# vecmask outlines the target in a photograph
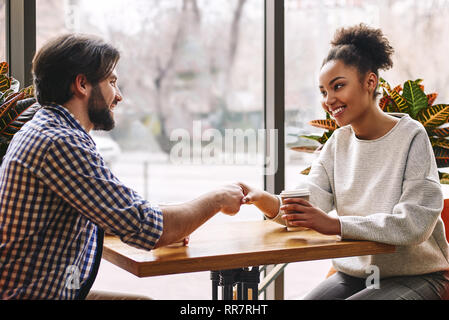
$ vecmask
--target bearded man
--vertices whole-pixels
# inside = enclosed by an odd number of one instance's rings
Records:
[[[103,236],[104,232],[116,235],[131,246],[147,250],[167,245],[183,239],[216,213],[234,214],[239,211],[243,194],[240,186],[231,184],[205,194],[189,202],[167,206],[151,204],[117,179],[105,164],[89,134],[90,130],[111,130],[114,126],[114,110],[123,98],[118,86],[118,77],[115,69],[120,57],[118,50],[102,40],[93,36],[69,34],[50,40],[35,55],[32,68],[37,100],[42,107],[28,123],[13,137],[0,169],[0,299],[86,299],[96,275],[101,258]],[[78,279],[73,286],[73,276]]]

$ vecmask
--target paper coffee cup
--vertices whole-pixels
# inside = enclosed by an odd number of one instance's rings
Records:
[[[309,201],[310,195],[310,191],[307,189],[296,189],[294,190],[286,190],[282,191],[280,195],[282,202],[282,204],[284,204],[284,200],[288,198],[302,198],[308,201]],[[287,219],[286,221],[287,231],[295,231],[308,230],[308,228],[303,227],[291,226],[289,221]],[[284,212],[281,213],[285,214]]]

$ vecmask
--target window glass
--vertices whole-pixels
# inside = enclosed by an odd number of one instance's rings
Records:
[[[449,12],[449,1],[445,0],[428,1],[408,0],[285,0],[285,60],[286,88],[285,92],[286,110],[286,130],[288,135],[286,141],[286,187],[294,188],[304,177],[300,172],[310,166],[317,154],[293,151],[292,146],[303,145],[306,140],[297,139],[299,135],[308,134],[322,135],[324,130],[311,127],[307,122],[317,119],[325,119],[325,114],[320,105],[320,94],[318,88],[318,77],[322,61],[328,51],[330,42],[336,29],[340,27],[358,24],[362,22],[374,27],[380,27],[388,38],[395,51],[393,59],[394,65],[392,69],[386,72],[380,71],[380,76],[389,82],[392,87],[403,83],[407,80],[423,79],[426,93],[438,92],[439,95],[435,103],[449,103],[449,78],[444,71],[449,69],[449,64],[444,53],[449,49],[449,25],[445,22]],[[286,273],[286,293],[292,285],[299,289],[293,295],[300,297],[323,280],[330,266],[330,261],[288,265]],[[299,277],[294,274],[307,274],[307,277]],[[292,268],[301,268],[294,272]]]
[[[6,61],[6,28],[5,13],[6,9],[5,0],[0,0],[0,62],[2,62]]]
[[[116,175],[125,183],[154,203],[172,203],[190,200],[228,182],[243,181],[263,189],[263,109],[264,65],[263,44],[264,28],[263,1],[257,0],[132,0],[37,0],[37,49],[51,37],[67,32],[89,33],[98,35],[120,48],[122,57],[117,68],[119,83],[124,99],[115,110],[116,128],[110,132],[94,132],[98,147]],[[253,206],[243,206],[240,213],[232,218],[219,213],[207,223],[237,220],[261,220],[263,215]],[[190,298],[180,290],[168,295],[163,291],[148,294],[156,298]],[[203,283],[206,287],[198,298],[210,299],[210,282],[206,273]]]

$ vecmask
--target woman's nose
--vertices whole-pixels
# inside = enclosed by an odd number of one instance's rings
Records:
[[[335,99],[336,100],[334,95],[328,93],[324,99],[324,102],[326,106],[331,106],[335,103]]]

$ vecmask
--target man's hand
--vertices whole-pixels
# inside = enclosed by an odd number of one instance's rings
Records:
[[[221,189],[216,191],[217,202],[220,208],[219,210],[223,213],[229,215],[234,215],[239,212],[241,204],[242,204],[242,200],[244,196],[243,190],[240,185],[236,184],[224,185]]]
[[[341,235],[341,226],[338,218],[330,216],[319,208],[312,206],[312,204],[304,199],[300,198],[290,198],[284,199],[284,203],[281,207],[285,214],[281,217],[289,221],[292,226],[303,227],[309,228],[317,231],[323,234],[330,235]]]

